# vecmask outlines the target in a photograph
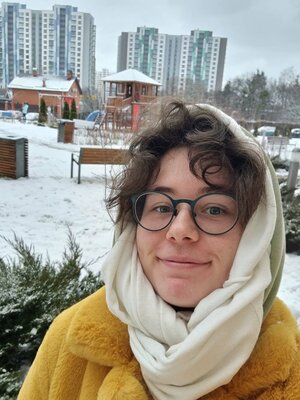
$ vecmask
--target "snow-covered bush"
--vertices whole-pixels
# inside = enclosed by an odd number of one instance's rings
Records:
[[[300,196],[296,196],[290,201],[283,201],[283,208],[285,220],[286,238],[286,248],[287,252],[295,252],[300,254]]]
[[[46,331],[54,317],[61,311],[98,289],[102,284],[100,273],[93,274],[89,268],[91,263],[82,263],[82,252],[69,230],[68,239],[68,245],[64,252],[61,262],[51,262],[49,258],[43,260],[42,256],[36,253],[34,247],[26,245],[21,238],[16,237],[11,241],[4,239],[12,245],[16,253],[16,258],[0,259],[0,394],[0,398],[4,400],[15,399],[25,374],[32,361]]]
[[[300,195],[295,193],[291,200],[290,198],[291,194],[289,192],[287,188],[287,174],[283,175],[278,174],[278,171],[289,171],[289,161],[280,159],[280,157],[276,156],[271,159],[272,163],[274,167],[277,172],[280,185],[282,199],[283,205],[283,210],[285,222],[286,242],[286,250],[288,253],[295,252],[300,254]]]
[[[277,156],[272,157],[271,160],[273,166],[275,170],[277,170],[281,169],[287,171],[288,171],[289,167],[289,162],[288,160],[284,160],[279,157],[279,155],[275,155]]]

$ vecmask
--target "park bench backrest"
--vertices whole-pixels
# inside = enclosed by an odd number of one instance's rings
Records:
[[[128,151],[124,149],[109,149],[95,148],[83,147],[80,149],[79,162],[81,164],[108,164],[121,165],[127,163]]]

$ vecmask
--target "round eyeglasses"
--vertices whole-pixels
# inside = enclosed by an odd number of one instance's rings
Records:
[[[159,231],[166,228],[178,214],[177,206],[181,203],[186,203],[190,205],[192,217],[195,223],[199,229],[208,234],[214,235],[218,235],[226,233],[232,229],[237,223],[239,215],[237,202],[233,197],[227,194],[215,192],[205,194],[193,200],[185,199],[174,199],[167,194],[162,192],[149,190],[139,194],[131,196],[134,218],[139,225],[145,229],[151,231]]]

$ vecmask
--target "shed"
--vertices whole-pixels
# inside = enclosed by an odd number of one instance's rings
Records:
[[[12,93],[12,109],[21,110],[24,103],[28,103],[29,107],[28,112],[38,112],[40,104],[41,98],[45,99],[46,106],[51,108],[52,113],[58,117],[61,117],[64,105],[64,102],[68,102],[70,106],[72,101],[74,98],[76,104],[77,112],[79,112],[80,96],[82,92],[77,78],[71,73],[69,73],[66,78],[49,76],[50,77],[35,75],[29,76],[15,77],[8,86],[8,88]]]

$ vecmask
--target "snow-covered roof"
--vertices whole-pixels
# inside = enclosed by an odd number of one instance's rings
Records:
[[[64,78],[57,77],[31,76],[25,76],[23,77],[16,77],[12,80],[8,86],[9,89],[27,89],[45,91],[68,92],[71,88],[76,78],[73,78],[69,80]]]
[[[151,78],[139,71],[131,68],[130,69],[124,70],[120,72],[110,75],[102,79],[102,81],[115,82],[137,82],[149,84],[157,86],[161,86],[161,84],[157,81]]]

